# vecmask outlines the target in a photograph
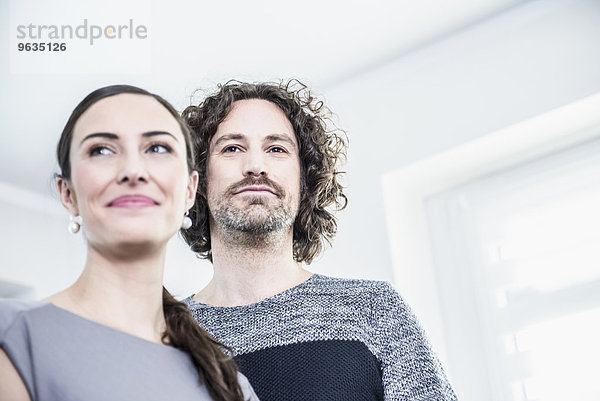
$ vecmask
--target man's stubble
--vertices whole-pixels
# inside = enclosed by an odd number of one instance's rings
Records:
[[[272,242],[277,242],[277,239],[291,230],[298,212],[299,200],[290,198],[289,194],[284,193],[283,189],[269,181],[269,185],[275,189],[277,196],[265,195],[254,195],[250,194],[236,195],[234,193],[237,186],[228,189],[224,195],[209,200],[209,209],[214,223],[227,240],[241,247],[263,247]],[[234,198],[239,196],[248,197],[245,201],[246,207],[242,208],[234,204]]]

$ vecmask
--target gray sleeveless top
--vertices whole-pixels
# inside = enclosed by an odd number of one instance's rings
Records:
[[[0,346],[6,353],[21,376],[33,401],[132,401],[136,400],[153,401],[205,401],[212,400],[205,386],[199,383],[197,371],[189,355],[173,347],[151,342],[89,320],[46,302],[27,302],[12,300],[0,300]],[[258,401],[246,378],[240,374],[240,384],[247,400]]]

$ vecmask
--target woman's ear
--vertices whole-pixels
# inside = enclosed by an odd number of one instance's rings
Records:
[[[188,181],[187,189],[186,194],[186,209],[190,208],[194,205],[198,188],[199,176],[198,172],[194,170],[190,175]]]
[[[56,181],[57,188],[62,205],[68,210],[71,215],[75,216],[79,215],[75,194],[72,189],[69,181],[63,177],[58,177]]]

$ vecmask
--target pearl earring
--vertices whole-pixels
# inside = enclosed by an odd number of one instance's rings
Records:
[[[183,229],[189,229],[192,225],[193,224],[192,220],[189,216],[189,211],[187,211],[182,222],[181,227]]]
[[[70,216],[70,222],[68,226],[68,230],[73,234],[75,234],[79,232],[81,227],[82,221],[81,216],[77,215],[78,216]]]

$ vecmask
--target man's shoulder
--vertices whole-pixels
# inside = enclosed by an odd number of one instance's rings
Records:
[[[315,278],[312,283],[316,287],[325,290],[330,293],[335,293],[344,292],[362,294],[370,294],[374,296],[387,296],[390,294],[398,294],[390,283],[386,281],[365,279],[347,278],[334,277],[315,274]]]
[[[319,288],[316,292],[315,299],[319,299],[318,303],[343,305],[347,307],[360,308],[363,314],[369,314],[373,316],[395,315],[401,313],[412,314],[411,310],[402,297],[392,284],[386,281],[363,279],[340,278],[325,276],[318,276],[313,284]]]

